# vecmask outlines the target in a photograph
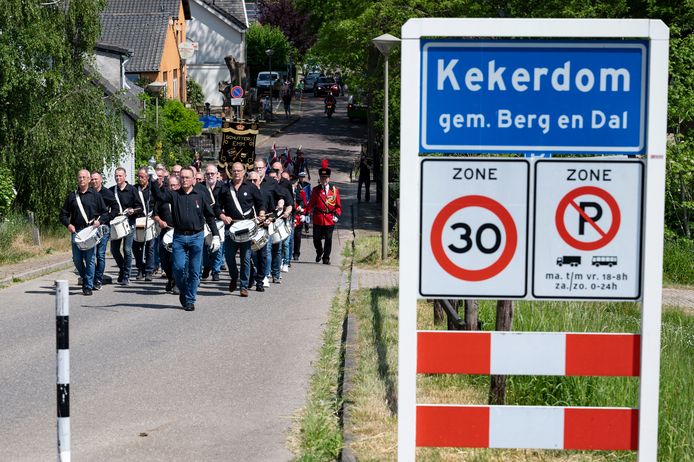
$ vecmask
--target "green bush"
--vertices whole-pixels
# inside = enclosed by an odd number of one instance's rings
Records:
[[[663,270],[663,278],[665,283],[676,284],[685,284],[690,285],[694,284],[694,241],[683,238],[677,239],[666,239],[664,245]]]
[[[186,84],[187,98],[187,102],[191,104],[194,107],[203,106],[205,101],[205,97],[201,85],[194,80],[190,79],[187,79]]]

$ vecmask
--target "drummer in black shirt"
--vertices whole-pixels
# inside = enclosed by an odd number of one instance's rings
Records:
[[[91,174],[91,179],[90,183],[93,190],[101,195],[108,211],[108,220],[101,224],[106,225],[103,235],[96,248],[96,263],[93,290],[100,290],[102,286],[104,273],[106,265],[106,250],[110,236],[110,220],[114,213],[118,211],[118,207],[113,192],[108,189],[103,187],[103,177],[100,172],[94,170]]]
[[[65,226],[71,234],[73,262],[82,280],[82,293],[87,296],[92,295],[95,267],[95,257],[96,246],[85,250],[80,249],[75,242],[76,234],[89,226],[96,228],[108,220],[107,209],[101,195],[90,188],[90,172],[86,170],[80,170],[77,175],[78,189],[69,193],[59,214],[59,220]],[[79,207],[80,202],[84,213]]]
[[[155,200],[171,204],[172,219],[174,231],[172,247],[173,271],[176,283],[180,291],[179,300],[185,311],[193,311],[200,279],[200,273],[204,240],[204,224],[207,223],[214,237],[211,246],[213,250],[220,249],[220,238],[214,222],[215,217],[212,209],[205,196],[193,187],[195,180],[193,171],[189,168],[183,168],[180,173],[181,187],[178,191],[160,189],[155,180],[151,182],[151,190]],[[153,169],[149,172],[151,177],[154,173]]]
[[[170,231],[173,234],[172,204],[168,202],[156,201],[154,219],[161,229],[158,242],[159,240],[158,250],[162,269],[167,277],[167,283],[164,291],[174,294],[181,294],[176,286],[173,272],[172,243],[167,241],[165,237]],[[178,176],[173,175],[168,178],[168,190],[177,191],[180,187],[180,180]],[[167,243],[169,244],[167,249]]]
[[[265,220],[265,207],[259,190],[255,185],[245,182],[245,168],[242,163],[238,162],[232,165],[232,177],[228,188],[220,199],[223,212],[220,218],[224,221],[227,230],[235,223],[243,221],[249,222],[257,217],[261,222]],[[240,297],[247,297],[248,293],[250,274],[251,248],[251,241],[237,242],[230,238],[225,243],[225,257],[231,280],[229,286],[229,291],[233,292],[240,286]],[[240,279],[235,258],[237,251],[240,251]]]
[[[111,252],[119,269],[119,273],[117,281],[120,285],[128,285],[131,271],[133,254],[133,244],[135,229],[135,221],[136,217],[135,210],[138,206],[135,188],[126,181],[126,170],[119,166],[115,171],[114,177],[117,184],[110,188],[114,195],[116,202],[116,208],[111,210],[111,221],[120,215],[128,217],[128,221],[130,228],[130,232],[125,237],[111,240]]]

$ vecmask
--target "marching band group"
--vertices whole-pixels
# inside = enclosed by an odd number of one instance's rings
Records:
[[[111,253],[119,269],[117,284],[129,286],[134,256],[137,280],[151,281],[158,267],[167,279],[166,292],[178,294],[181,306],[187,311],[194,311],[199,280],[211,277],[218,282],[225,263],[230,275],[229,290],[247,298],[251,287],[262,293],[272,283],[280,283],[282,275],[300,255],[302,233],[313,220],[313,239],[317,262],[330,263],[333,230],[342,212],[339,191],[330,181],[331,171],[325,159],[319,171],[320,183],[312,188],[307,180],[308,170],[298,170],[296,175],[284,169],[282,162],[273,160],[269,166],[264,159],[255,160],[253,171],[248,171],[242,163],[232,164],[229,178],[213,164],[207,164],[201,173],[194,167],[173,166],[170,173],[162,166],[138,169],[136,186],[126,183],[127,172],[120,166],[114,176],[116,184],[110,188],[103,188],[103,178],[99,172],[78,171],[77,189],[69,194],[60,213],[60,221],[71,232],[73,261],[82,281],[82,294],[87,295],[101,288],[106,264],[106,247],[110,241]]]

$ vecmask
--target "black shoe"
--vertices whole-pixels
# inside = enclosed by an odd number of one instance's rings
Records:
[[[145,275],[144,280],[147,281],[151,281],[153,280],[152,275],[152,273],[145,273]]]
[[[123,280],[123,276],[122,273],[119,273],[117,280],[117,283],[121,284]]]
[[[222,271],[226,271],[227,269],[226,265],[224,264],[223,264],[220,269]]]
[[[220,277],[219,273],[212,273],[212,280],[215,281],[220,281]]]
[[[233,293],[236,290],[237,286],[237,281],[235,280],[231,280],[229,284],[229,291]]]
[[[295,254],[294,253],[293,258],[294,261],[298,261],[300,256],[298,255],[300,254]]]
[[[102,283],[100,282],[95,282],[94,287],[93,285],[93,290],[97,291],[101,289],[102,287]]]
[[[165,288],[165,292],[171,292],[173,287],[173,281],[167,281]]]
[[[179,301],[181,305],[181,306],[185,308],[186,306],[187,305],[183,294],[179,294]]]
[[[324,258],[323,260],[323,264],[330,265],[330,259],[328,258]]]
[[[92,289],[84,288],[82,290],[83,295],[86,296],[90,296],[94,293],[92,293]]]
[[[206,280],[209,277],[211,269],[210,267],[204,267],[201,278],[202,280]]]
[[[195,309],[195,308],[194,304],[187,304],[182,308],[186,311],[194,311]]]
[[[320,253],[316,255],[315,262],[317,263],[321,260],[322,256],[322,253]]]
[[[262,283],[256,285],[256,291],[260,292],[264,292],[265,290]]]
[[[171,293],[175,295],[179,295],[180,293],[179,289],[178,288],[175,284],[175,281],[171,290]]]
[[[129,279],[124,278],[120,283],[121,286],[128,286],[129,284]]]
[[[140,270],[139,269],[136,276],[136,280],[142,280],[144,276],[144,272]]]

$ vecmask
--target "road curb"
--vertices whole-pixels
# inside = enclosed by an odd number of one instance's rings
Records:
[[[48,274],[69,268],[73,260],[69,259],[64,261],[63,261],[39,268],[34,269],[20,273],[13,274],[0,280],[0,285],[5,286],[13,283],[15,279],[28,280],[33,279]]]

